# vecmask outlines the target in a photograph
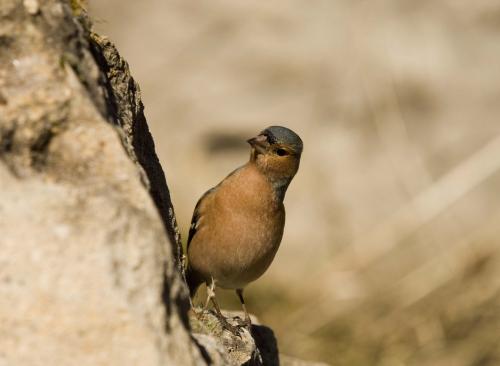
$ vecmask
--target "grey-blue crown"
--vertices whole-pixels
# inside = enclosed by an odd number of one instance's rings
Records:
[[[285,127],[279,126],[271,126],[260,132],[267,137],[269,142],[273,144],[278,143],[284,144],[290,146],[294,149],[296,153],[300,154],[303,149],[303,143],[300,137],[293,131]]]

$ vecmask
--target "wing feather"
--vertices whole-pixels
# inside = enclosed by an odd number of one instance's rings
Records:
[[[202,205],[204,200],[217,190],[220,185],[225,181],[243,168],[244,166],[238,168],[233,171],[221,182],[216,186],[210,189],[201,196],[196,205],[193,214],[192,218],[189,232],[188,236],[187,249],[188,249],[191,242],[196,233],[199,226],[201,216],[200,211]]]
[[[203,202],[207,197],[215,191],[217,187],[213,187],[202,195],[198,201],[195,207],[192,218],[188,236],[187,248],[189,248],[189,246],[198,229],[201,216],[200,213],[200,209]]]

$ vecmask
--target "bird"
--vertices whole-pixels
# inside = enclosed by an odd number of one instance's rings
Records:
[[[247,140],[250,145],[250,157],[248,162],[232,172],[217,185],[202,195],[195,207],[189,231],[187,246],[187,265],[185,275],[191,298],[193,298],[199,286],[205,283],[207,288],[206,310],[211,301],[224,328],[235,331],[235,327],[231,326],[222,314],[215,296],[215,287],[235,290],[245,315],[243,326],[251,328],[251,320],[246,308],[243,291],[246,286],[263,275],[273,261],[281,242],[285,224],[285,208],[283,203],[288,186],[298,171],[303,147],[302,139],[293,130],[280,126],[270,126],[262,131],[256,136]]]

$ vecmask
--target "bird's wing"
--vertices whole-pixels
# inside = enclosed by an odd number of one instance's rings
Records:
[[[204,201],[213,194],[214,194],[219,187],[236,173],[245,167],[243,166],[236,169],[232,172],[221,182],[216,186],[210,189],[201,196],[196,205],[194,211],[192,218],[189,232],[187,246],[188,250],[190,243],[195,235],[199,226],[201,215],[200,211],[202,207]]]
[[[190,244],[190,243],[196,233],[199,226],[200,216],[201,218],[200,212],[201,204],[202,206],[204,200],[213,193],[214,193],[217,188],[217,186],[216,186],[204,193],[198,201],[195,207],[193,214],[189,231],[187,246],[188,249]]]

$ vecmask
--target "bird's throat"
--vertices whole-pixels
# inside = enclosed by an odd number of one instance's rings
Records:
[[[271,180],[271,182],[274,192],[276,199],[281,203],[283,202],[286,192],[287,189],[292,179],[288,178],[279,178],[281,179],[277,179]]]

